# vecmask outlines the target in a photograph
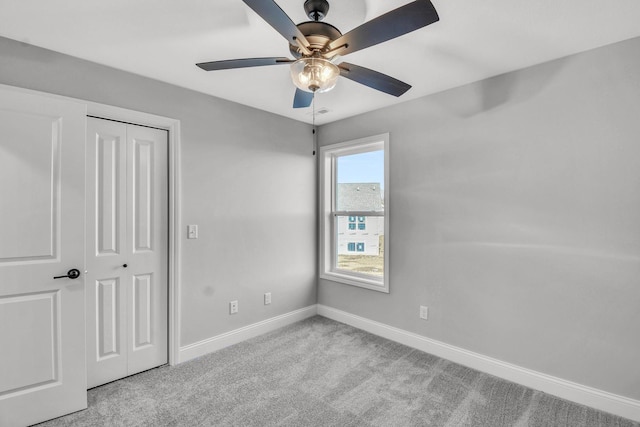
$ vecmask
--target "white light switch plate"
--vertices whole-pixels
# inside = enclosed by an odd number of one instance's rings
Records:
[[[198,226],[196,225],[188,225],[187,228],[187,238],[190,239],[197,239],[198,237]]]

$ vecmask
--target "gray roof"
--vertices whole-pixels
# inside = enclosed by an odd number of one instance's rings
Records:
[[[384,207],[380,185],[379,183],[339,183],[337,186],[337,210],[342,211],[383,211]]]

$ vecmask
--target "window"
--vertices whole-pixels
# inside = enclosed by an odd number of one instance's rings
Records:
[[[389,229],[388,206],[388,161],[389,139],[388,133],[372,137],[325,146],[320,148],[320,206],[321,212],[320,235],[320,274],[321,278],[389,293],[388,268],[388,234]],[[358,239],[355,242],[348,239]]]

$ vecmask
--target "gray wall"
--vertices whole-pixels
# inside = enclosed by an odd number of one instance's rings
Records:
[[[0,83],[83,99],[169,117],[181,120],[182,140],[181,166],[182,170],[182,295],[181,344],[184,345],[316,303],[316,223],[315,194],[316,190],[315,159],[312,155],[311,126],[237,104],[0,37]],[[186,240],[186,224],[199,224],[199,240]],[[228,316],[228,301],[238,298],[240,310],[237,315]],[[272,292],[272,306],[263,306],[263,292]]]
[[[320,127],[319,138],[321,146],[390,131],[390,233],[390,295],[322,280],[317,302],[537,371],[640,400],[640,146],[640,39],[634,39]],[[429,305],[429,321],[419,320],[419,304]]]

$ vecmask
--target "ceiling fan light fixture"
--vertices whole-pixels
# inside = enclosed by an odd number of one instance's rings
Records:
[[[296,87],[304,91],[322,93],[331,90],[336,84],[337,80],[340,75],[340,70],[336,65],[325,59],[321,58],[308,57],[297,60],[291,66],[291,74],[292,80]]]

